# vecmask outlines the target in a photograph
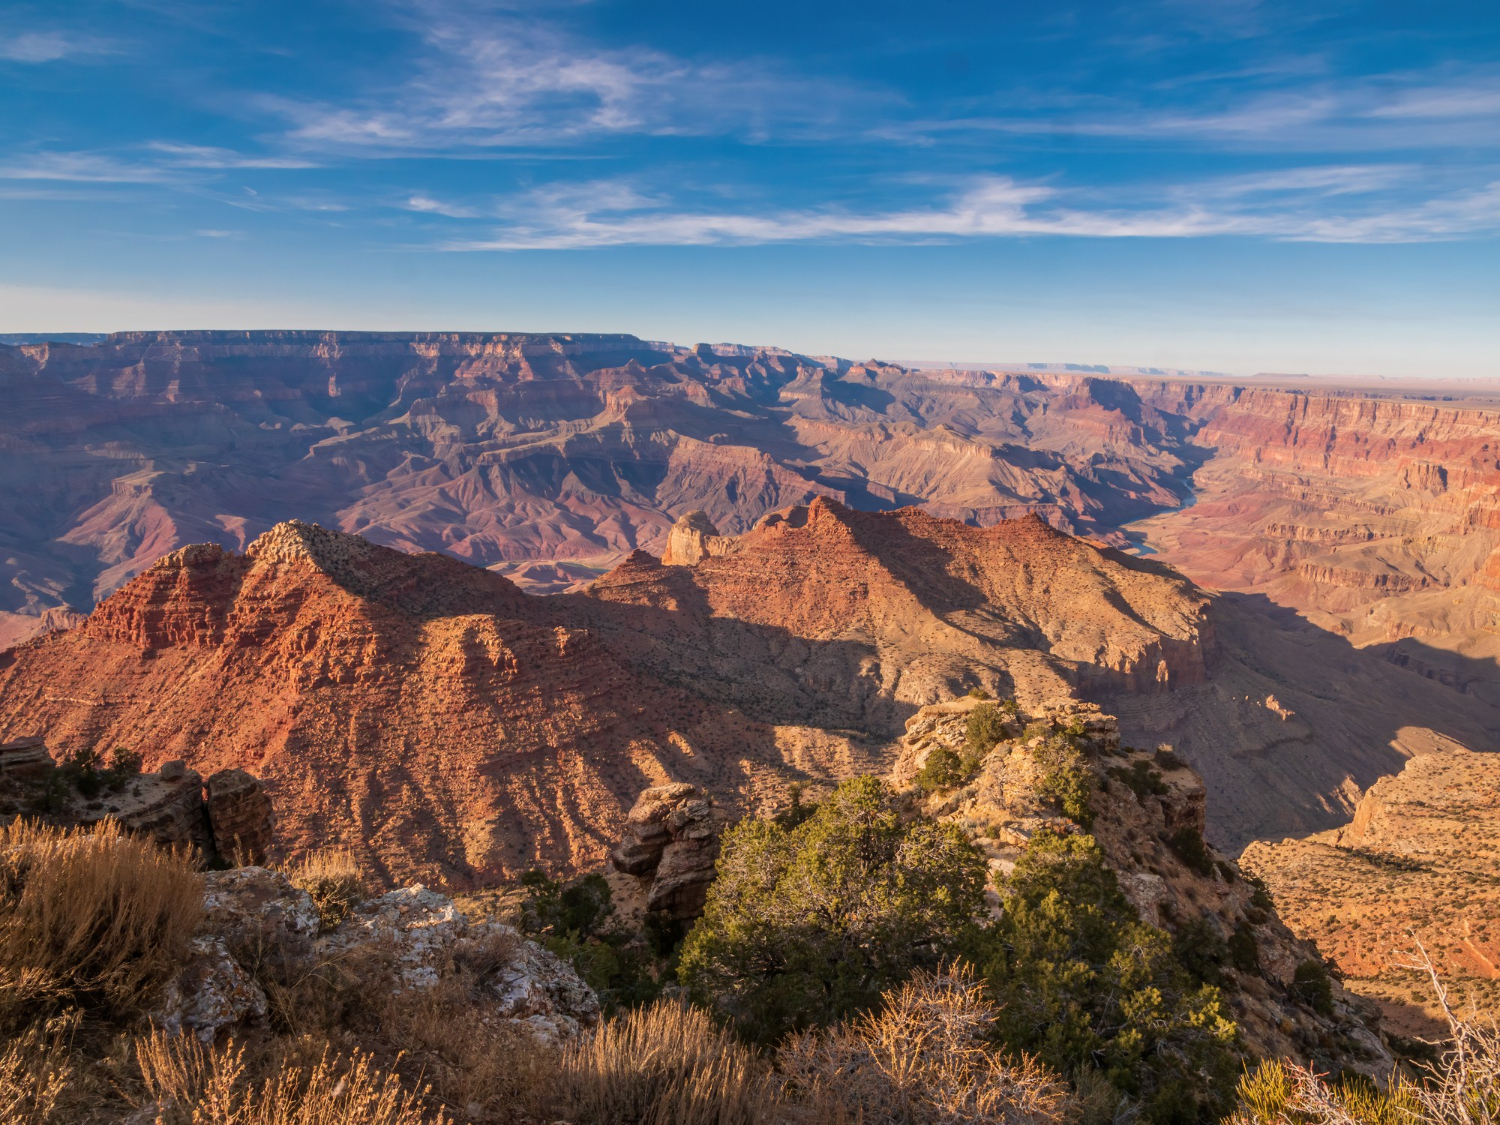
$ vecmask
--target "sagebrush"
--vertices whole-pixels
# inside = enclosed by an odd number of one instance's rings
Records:
[[[19,1018],[30,1022],[42,1009],[78,1006],[110,1018],[128,1017],[148,1005],[164,982],[181,966],[202,913],[203,885],[190,853],[169,850],[127,834],[111,820],[91,829],[61,830],[22,820],[0,828],[0,1015],[13,1025]]]

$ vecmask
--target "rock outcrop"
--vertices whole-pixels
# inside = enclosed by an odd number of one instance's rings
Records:
[[[259,780],[240,769],[225,769],[212,774],[206,782],[206,809],[216,851],[243,864],[264,864],[274,851],[274,820],[271,802]]]
[[[42,738],[32,736],[0,743],[0,777],[26,782],[43,780],[55,767],[55,763]]]
[[[390,965],[389,974],[364,980],[361,987],[397,991],[431,989],[464,964],[478,971],[478,993],[472,998],[495,1021],[512,1023],[551,1043],[568,1040],[599,1020],[599,1000],[568,964],[505,925],[490,921],[472,922],[446,897],[417,884],[359,903],[347,919],[330,932],[320,934],[319,915],[311,898],[280,873],[253,866],[206,874],[204,919],[185,965],[152,1007],[150,1019],[170,1033],[189,1032],[207,1041],[225,1032],[247,1029],[267,1017],[269,1002],[255,971],[272,971],[290,980],[330,965]]]
[[[1318,1011],[1298,996],[1294,977],[1300,964],[1322,960],[1315,945],[1296,936],[1234,863],[1202,842],[1205,796],[1202,779],[1172,753],[1122,747],[1116,720],[1094,706],[1061,700],[1008,716],[991,748],[980,750],[971,775],[929,794],[912,791],[923,812],[963,827],[987,855],[993,872],[1008,876],[1029,841],[1039,832],[1075,833],[1085,830],[1044,781],[1059,745],[1077,752],[1070,760],[1093,774],[1088,828],[1141,920],[1174,933],[1187,924],[1208,927],[1224,943],[1237,935],[1255,954],[1254,968],[1225,965],[1225,996],[1249,1051],[1259,1056],[1309,1059],[1323,1069],[1353,1068],[1383,1082],[1395,1064],[1379,1029],[1379,1010],[1335,981],[1332,1014]],[[909,787],[938,748],[959,756],[976,753],[968,743],[969,720],[975,709],[995,704],[966,698],[925,707],[911,718],[891,780],[898,787]]]
[[[0,745],[0,817],[30,816],[65,825],[90,826],[112,819],[131,833],[147,836],[166,848],[189,847],[208,860],[250,855],[263,862],[274,851],[272,807],[260,780],[241,770],[225,771],[205,780],[180,759],[164,761],[156,772],[132,773],[106,769],[93,771],[87,780],[79,770],[60,768],[43,739],[32,737]]]
[[[713,880],[719,851],[719,838],[728,818],[695,785],[675,784],[645,789],[627,816],[623,840],[610,854],[610,863],[616,871],[645,880],[645,910],[663,912],[679,922],[701,916],[709,887]]]
[[[722,536],[704,511],[693,510],[678,518],[669,531],[662,559],[663,565],[693,566],[712,554],[722,554],[735,551],[738,540],[733,537]]]

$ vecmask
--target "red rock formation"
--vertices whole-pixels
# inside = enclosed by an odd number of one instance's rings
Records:
[[[978,530],[910,508],[887,514],[862,513],[824,499],[769,515],[749,533],[726,543],[686,517],[675,534],[699,534],[701,559],[692,567],[664,566],[647,556],[636,556],[591,587],[592,598],[614,604],[655,607],[673,616],[670,637],[637,628],[627,642],[634,656],[678,679],[715,684],[725,697],[749,706],[768,690],[806,701],[804,714],[831,723],[871,724],[891,736],[900,733],[893,704],[919,706],[945,696],[966,675],[1003,695],[1039,699],[1079,689],[1154,692],[1205,681],[1214,649],[1206,599],[1189,585],[1120,553],[1103,551],[1054,530],[1033,515]],[[623,632],[640,619],[627,614],[614,621]]]
[[[1142,529],[1164,557],[1196,580],[1214,588],[1261,592],[1279,604],[1315,612],[1319,620],[1363,644],[1419,634],[1460,652],[1473,648],[1500,606],[1489,594],[1500,540],[1500,412],[1326,392],[1302,393],[1261,388],[1201,387],[1185,406],[1180,386],[1142,386],[1143,397],[1166,411],[1178,405],[1199,423],[1192,442],[1213,451],[1211,459],[1195,474],[1196,506],[1152,519]],[[1455,617],[1452,599],[1425,593],[1463,588],[1463,611]]]
[[[0,653],[0,732],[41,727],[60,750],[133,744],[155,762],[180,758],[202,773],[247,768],[265,779],[278,813],[277,841],[289,854],[338,841],[356,848],[373,871],[459,882],[514,874],[540,862],[563,867],[601,862],[642,787],[677,780],[703,785],[733,808],[761,802],[794,776],[833,777],[869,769],[883,760],[882,741],[914,706],[980,681],[1024,696],[1091,682],[1162,690],[1206,675],[1205,599],[1188,584],[1122,555],[1100,551],[1029,518],[980,531],[911,510],[873,516],[824,501],[774,514],[730,552],[676,568],[639,554],[597,583],[589,597],[528,598],[505,579],[441,555],[408,555],[306,524],[279,524],[239,556],[208,545],[177,550],[101,604],[84,626]]]

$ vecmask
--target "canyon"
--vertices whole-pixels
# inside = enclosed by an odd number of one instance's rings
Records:
[[[620,335],[197,332],[117,334],[94,342],[0,346],[0,465],[12,487],[0,499],[0,647],[59,630],[103,638],[116,611],[84,617],[117,590],[192,542],[240,553],[289,517],[410,554],[432,552],[491,572],[493,585],[423,553],[426,583],[470,591],[443,610],[572,631],[570,644],[612,652],[616,671],[569,673],[610,699],[600,723],[622,723],[642,678],[791,735],[750,739],[762,761],[878,754],[908,711],[975,682],[1006,692],[1080,695],[1108,707],[1135,744],[1173,743],[1206,777],[1210,835],[1224,848],[1343,824],[1366,787],[1419,753],[1491,747],[1500,729],[1493,645],[1500,533],[1492,437],[1499,415],[1478,402],[1451,404],[1335,386],[1297,388],[1078,372],[921,370],[727,345],[682,347]],[[974,550],[1009,550],[984,536],[1029,514],[1094,546],[1045,546],[1054,583],[1017,587],[1009,564],[979,562]],[[1133,595],[1094,584],[1078,551],[1110,560],[1114,582],[1172,591],[1166,616],[1134,615]],[[917,506],[937,522],[864,525],[859,515]],[[379,649],[329,658],[329,677],[385,658]],[[457,632],[450,642],[460,654],[513,641]],[[275,736],[276,721],[255,719],[233,747]],[[636,772],[607,801],[609,821],[646,775]],[[568,594],[565,622],[540,603],[521,594]],[[132,641],[125,630],[114,641],[170,650],[187,635]],[[196,746],[211,768],[244,754]],[[602,847],[598,834],[561,849],[582,856]],[[878,598],[851,599],[876,568]],[[841,513],[797,526],[790,511]],[[555,641],[530,633],[519,651],[540,651]],[[42,726],[11,707],[17,734]],[[183,595],[228,597],[188,583]],[[949,533],[944,516],[976,530]]]
[[[726,816],[781,807],[791,788],[889,768],[912,715],[976,688],[1033,708],[1067,699],[1105,707],[1128,748],[1168,744],[1203,777],[1207,837],[1265,874],[1300,934],[1318,939],[1398,1026],[1426,1027],[1395,957],[1394,917],[1362,910],[1374,887],[1393,902],[1453,891],[1427,937],[1452,970],[1483,985],[1488,906],[1456,903],[1475,874],[1437,841],[1453,822],[1485,848],[1491,750],[1500,731],[1500,404],[1476,391],[1448,402],[1429,388],[1175,378],[1050,370],[929,370],[729,345],[682,347],[619,334],[122,333],[96,340],[0,347],[0,607],[0,739],[41,738],[52,755],[120,745],[206,775],[234,768],[262,777],[279,810],[276,846],[289,856],[340,841],[381,881],[483,886],[540,864],[563,872],[598,868],[619,838],[638,793],[652,786],[691,785],[719,796]],[[1449,941],[1461,913],[1467,946]]]
[[[676,517],[700,509],[726,534],[743,532],[768,511],[824,495],[870,510],[922,503],[932,513],[982,523],[1035,510],[1064,530],[1109,536],[1115,524],[1177,504],[1183,494],[1171,420],[1139,412],[1129,391],[1106,381],[1071,380],[1062,391],[1032,377],[922,372],[731,346],[683,348],[623,336],[223,332],[117,334],[89,347],[59,343],[0,348],[0,471],[11,486],[0,500],[0,645],[76,619],[104,596],[175,547],[209,541],[237,551],[278,522],[294,517],[405,550],[438,550],[509,575],[528,588],[555,590],[595,577],[637,547],[659,552]]]

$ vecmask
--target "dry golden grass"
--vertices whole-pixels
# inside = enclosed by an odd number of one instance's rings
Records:
[[[485,998],[482,986],[496,968],[513,960],[517,936],[508,932],[456,942],[448,961],[438,967],[438,982],[422,989],[401,988],[395,949],[390,943],[377,941],[336,958],[298,967],[271,957],[258,964],[257,978],[270,1000],[272,1026],[284,1042],[335,1042],[375,1050],[403,1075],[431,1085],[433,1097],[459,1114],[479,1121],[504,1120],[552,1075],[555,1050],[540,1046],[529,1032],[493,1017],[492,1001]]]
[[[81,1004],[104,1015],[118,1017],[138,1011],[181,963],[202,911],[202,883],[189,854],[164,850],[149,841],[130,837],[111,821],[90,830],[62,830],[22,821],[0,828],[0,1015],[31,1021],[46,1004]]]
[[[1033,1060],[996,1054],[985,1041],[996,1014],[984,997],[984,987],[967,968],[920,975],[886,995],[882,1011],[823,1033],[810,1033],[790,1039],[779,1052],[777,1064],[788,1091],[810,1122],[858,1122],[862,1125],[1040,1125],[1072,1119],[1077,1109],[1063,1082]]]
[[[321,932],[328,932],[338,928],[357,904],[368,896],[364,878],[351,852],[341,848],[330,848],[311,852],[288,871],[292,883],[309,894],[318,910]]]
[[[69,1044],[77,1022],[76,1015],[37,1024],[11,1040],[0,1058],[0,1120],[10,1125],[40,1125],[53,1119],[59,1103],[67,1090],[73,1069],[69,1054]]]
[[[575,1125],[757,1125],[774,1120],[779,1101],[773,1078],[760,1058],[711,1021],[704,1012],[679,1001],[663,1001],[605,1022],[577,1044],[564,1049],[551,1090],[541,1089],[541,1108],[549,1118],[564,1118]]]
[[[209,1048],[186,1036],[171,1038],[155,1033],[137,1042],[137,1059],[151,1103],[141,1108],[155,1115],[156,1125],[445,1125],[447,1118],[441,1111],[425,1112],[421,1102],[428,1091],[413,1092],[403,1087],[398,1078],[375,1067],[371,1055],[357,1050],[345,1057],[325,1047],[315,1062],[300,1065],[287,1059],[271,1075],[258,1083],[250,1077],[243,1046]]]
[[[1447,990],[1424,947],[1420,943],[1408,966],[1426,973],[1437,1006],[1444,1015],[1450,1035],[1448,1046],[1435,1063],[1421,1065],[1415,1078],[1407,1074],[1395,1074],[1385,1090],[1378,1090],[1371,1084],[1330,1083],[1310,1067],[1286,1060],[1264,1060],[1240,1082],[1238,1111],[1222,1125],[1493,1125],[1500,1120],[1500,1028],[1493,1023],[1461,1018],[1452,1007]]]

